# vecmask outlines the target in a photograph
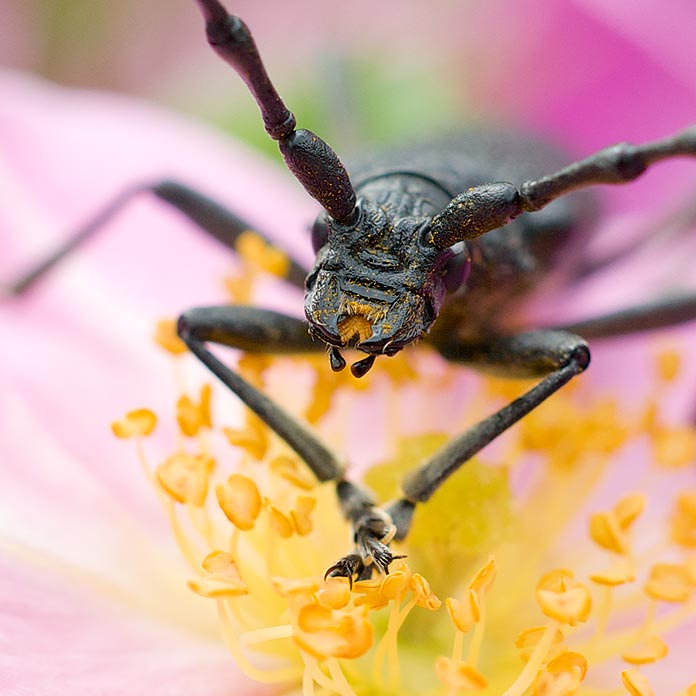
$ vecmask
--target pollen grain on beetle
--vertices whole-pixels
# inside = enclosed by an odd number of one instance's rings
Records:
[[[323,575],[340,554],[350,551],[350,528],[339,512],[333,485],[317,483],[302,461],[255,416],[247,415],[241,425],[219,423],[208,388],[179,398],[174,411],[181,435],[166,458],[153,467],[147,459],[142,440],[155,429],[155,416],[145,409],[132,412],[113,427],[118,437],[133,437],[149,479],[163,505],[188,568],[180,580],[201,597],[201,610],[217,613],[221,638],[238,667],[255,681],[278,684],[281,693],[367,694],[474,693],[505,696],[666,693],[646,665],[659,662],[669,671],[670,633],[696,620],[696,487],[677,494],[662,519],[650,508],[663,506],[651,498],[658,485],[636,489],[629,480],[604,508],[590,504],[618,454],[640,441],[650,449],[650,481],[674,476],[693,462],[694,429],[672,428],[661,421],[656,400],[669,388],[679,369],[671,353],[663,350],[655,364],[655,396],[629,413],[620,412],[614,399],[593,397],[580,386],[565,391],[526,418],[490,452],[469,463],[418,510],[409,538],[394,549],[407,558],[392,562],[389,575],[357,581]],[[374,444],[384,463],[370,469],[364,479],[383,500],[396,495],[399,478],[444,442],[448,434],[430,429],[412,436],[413,419],[399,417],[419,402],[424,412],[458,380],[458,371],[420,348],[383,362],[362,382],[330,373],[314,358],[241,358],[238,368],[246,379],[269,388],[280,402],[314,424],[339,449],[350,450],[349,424],[367,409],[382,413],[383,442]],[[512,383],[470,378],[465,406],[446,426],[460,431],[520,387]],[[680,694],[696,694],[696,672],[684,676]],[[171,346],[161,326],[157,341]],[[586,531],[577,535],[578,520]]]

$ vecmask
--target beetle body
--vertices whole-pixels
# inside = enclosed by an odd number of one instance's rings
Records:
[[[523,216],[485,235],[444,250],[434,249],[427,239],[430,222],[459,192],[505,177],[517,183],[559,166],[564,159],[558,151],[536,138],[508,132],[478,129],[435,141],[358,157],[348,168],[357,195],[359,214],[349,225],[333,225],[322,212],[313,226],[313,245],[318,259],[307,280],[305,312],[316,337],[338,348],[350,344],[367,353],[392,355],[403,347],[428,335],[435,346],[444,345],[454,331],[461,341],[479,343],[505,321],[516,303],[553,267],[578,228],[586,224],[587,192],[559,199],[535,216]]]

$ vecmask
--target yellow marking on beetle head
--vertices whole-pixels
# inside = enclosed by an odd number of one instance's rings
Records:
[[[372,336],[372,323],[363,314],[350,315],[338,323],[338,329],[341,340],[345,343],[350,342],[355,336],[361,342],[366,340]]]

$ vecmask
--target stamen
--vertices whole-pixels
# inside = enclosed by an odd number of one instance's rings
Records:
[[[261,510],[261,497],[255,483],[247,477],[234,473],[227,481],[216,486],[216,491],[218,502],[227,519],[240,529],[246,531],[252,529]]]
[[[631,650],[626,652],[621,655],[622,659],[631,664],[638,665],[651,663],[663,658],[668,654],[668,647],[660,637],[656,636],[652,636],[638,645],[634,646]]]
[[[111,427],[113,434],[120,439],[126,439],[140,436],[142,437],[150,435],[154,430],[157,423],[157,419],[154,413],[148,409],[142,409],[130,410],[122,420],[112,422]]]
[[[235,250],[245,262],[280,278],[286,277],[290,267],[290,261],[287,255],[278,248],[266,243],[259,235],[249,230],[240,234],[235,243]]]
[[[625,687],[631,696],[654,696],[654,693],[646,677],[635,669],[628,669],[621,673],[622,682]]]
[[[175,319],[163,319],[157,323],[154,335],[154,340],[159,346],[172,355],[182,355],[189,350],[186,345],[177,334],[176,325],[177,323]]]

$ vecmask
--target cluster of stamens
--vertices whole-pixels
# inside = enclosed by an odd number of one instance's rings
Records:
[[[215,604],[223,639],[239,668],[258,681],[300,684],[306,696],[317,687],[344,696],[376,688],[385,693],[421,693],[439,681],[445,694],[484,693],[512,696],[557,696],[583,693],[584,684],[604,684],[605,693],[641,696],[676,693],[657,687],[659,672],[647,673],[643,666],[663,662],[668,672],[670,631],[696,621],[696,489],[689,487],[674,495],[666,520],[652,511],[660,501],[645,492],[623,491],[607,506],[587,510],[587,501],[621,449],[639,439],[652,450],[652,476],[667,481],[694,463],[695,431],[663,423],[656,404],[680,373],[676,354],[663,350],[658,361],[658,390],[639,413],[619,413],[614,400],[561,393],[510,432],[490,462],[473,461],[417,512],[407,544],[392,552],[390,534],[374,537],[391,556],[381,564],[379,551],[368,549],[377,566],[368,579],[360,549],[335,563],[337,547],[350,548],[350,527],[338,510],[333,483],[318,485],[304,465],[253,415],[240,426],[216,427],[209,387],[179,398],[176,412],[182,441],[154,468],[146,460],[142,439],[155,430],[156,416],[142,408],[113,425],[117,437],[134,437],[146,472],[162,503],[189,569],[189,589]],[[439,359],[418,351],[389,361],[360,383],[327,372],[321,360],[291,359],[290,374],[305,368],[314,380],[301,416],[327,432],[336,432],[335,404],[360,396],[356,390],[422,388],[436,404],[434,393],[456,382],[456,368],[423,369]],[[281,361],[244,355],[237,366],[245,378],[283,398]],[[525,388],[488,380],[471,394],[467,409],[480,413]],[[389,423],[394,461],[370,471],[370,484],[381,496],[394,494],[378,482],[406,464],[397,417]],[[514,500],[509,495],[509,483],[530,458],[540,460],[534,476]],[[158,340],[174,355],[181,352],[170,326],[161,328]],[[583,515],[588,536],[566,540],[568,524]],[[405,449],[424,450],[435,447],[428,433],[410,438]],[[696,684],[679,674],[679,696],[696,695]],[[646,543],[647,532],[661,529],[661,544]],[[477,537],[471,527],[487,530]],[[399,557],[403,548],[410,564]]]

